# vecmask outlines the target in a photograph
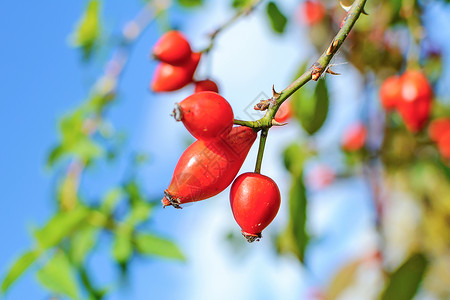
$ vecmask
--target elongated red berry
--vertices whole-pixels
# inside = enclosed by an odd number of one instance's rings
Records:
[[[153,49],[153,56],[157,59],[163,62],[173,65],[179,65],[185,62],[190,59],[191,53],[191,48],[189,43],[186,39],[183,34],[178,31],[173,30],[166,33],[158,40]]]
[[[207,79],[208,80],[204,80],[195,82],[195,92],[210,91],[214,92],[219,93],[219,90],[217,85],[214,81]]]
[[[175,168],[171,182],[168,188],[164,192],[165,196],[162,201],[164,206],[172,205],[179,209],[181,204],[198,201],[206,199],[216,195],[228,187],[236,176],[257,136],[256,132],[250,128],[242,126],[238,126],[233,128],[229,134],[210,141],[198,140],[186,149],[180,158]]]
[[[401,77],[401,98],[397,105],[398,110],[408,130],[414,133],[418,132],[425,126],[430,114],[433,94],[432,89],[426,77],[422,72],[414,70],[407,70]]]
[[[350,152],[359,150],[364,146],[367,136],[367,130],[364,124],[360,123],[354,123],[347,128],[342,138],[341,145],[343,150],[348,151]]]
[[[323,3],[319,0],[305,0],[299,7],[299,18],[301,22],[307,25],[311,26],[316,24],[322,21],[326,14],[326,9]]]
[[[277,214],[280,206],[281,198],[279,190],[275,182],[267,176],[256,173],[244,173],[237,177],[231,186],[230,197],[230,203],[234,218],[242,230],[242,233],[249,243],[261,238],[261,233],[273,220]]]
[[[178,66],[171,65],[166,63],[160,63],[157,67],[154,74],[151,84],[151,89],[156,92],[163,92],[174,91],[182,88],[188,84],[192,82],[193,76],[198,65],[202,53],[192,53],[191,58],[184,63]]]
[[[397,104],[400,100],[402,87],[401,86],[401,81],[400,76],[391,76],[384,81],[380,87],[380,100],[382,105],[384,109],[389,110],[396,108]]]
[[[182,121],[187,130],[197,139],[212,139],[224,134],[228,134],[233,127],[234,117],[232,109],[227,100],[215,92],[206,91],[195,93],[185,99],[178,104],[175,105],[174,114],[176,121]]]
[[[441,155],[444,159],[450,160],[450,132],[446,132],[439,140],[437,144],[438,149]]]

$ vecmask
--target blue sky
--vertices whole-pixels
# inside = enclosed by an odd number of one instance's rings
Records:
[[[282,206],[279,215],[260,243],[242,246],[246,251],[243,257],[222,239],[230,231],[239,232],[229,209],[227,191],[218,196],[178,211],[170,208],[157,211],[153,224],[156,231],[176,239],[188,257],[188,262],[183,264],[157,260],[136,260],[131,267],[130,287],[113,292],[109,299],[149,299],[151,294],[156,299],[213,299],[301,299],[310,286],[326,285],[333,269],[373,245],[371,208],[364,182],[350,179],[325,192],[311,195],[311,229],[322,237],[309,249],[310,264],[305,271],[293,257],[276,258],[269,236],[284,227],[286,220],[286,205]],[[0,38],[2,42],[0,49],[0,186],[1,190],[0,211],[0,271],[2,275],[14,257],[31,245],[30,229],[35,225],[43,224],[53,211],[52,197],[55,185],[51,170],[45,169],[45,160],[49,150],[58,140],[56,125],[60,117],[82,101],[110,55],[108,51],[101,52],[99,62],[92,66],[81,63],[80,54],[68,45],[68,37],[84,7],[84,1],[42,3],[34,1],[5,1],[0,4]],[[149,50],[159,35],[158,29],[153,24],[143,35],[135,47],[119,88],[121,92],[117,102],[109,111],[108,116],[117,128],[128,133],[127,153],[138,151],[150,153],[151,161],[138,175],[152,197],[159,198],[169,183],[173,169],[189,138],[183,127],[168,116],[174,103],[181,100],[192,92],[189,88],[179,92],[158,96],[149,93],[148,85],[155,63],[148,59]],[[210,75],[220,83],[224,97],[230,101],[237,117],[247,118],[246,107],[262,93],[270,94],[272,83],[280,90],[288,84],[300,61],[313,54],[310,46],[301,44],[304,33],[289,26],[287,36],[279,37],[271,34],[266,20],[258,13],[242,20],[221,35],[208,63],[201,65],[198,74],[202,76]],[[333,111],[318,138],[326,147],[336,145],[340,134],[347,124],[356,118],[363,104],[359,101],[349,109],[346,99],[357,99],[361,92],[355,83],[355,71],[347,65],[336,66],[336,71],[349,74],[329,81],[331,90],[346,86],[334,104]],[[206,12],[195,12],[187,19],[182,11],[175,12],[171,22],[181,27],[197,50],[206,44],[205,35],[224,20],[230,12],[225,3],[210,2]],[[262,171],[277,181],[285,199],[289,188],[288,176],[281,166],[280,151],[301,131],[294,123],[283,128],[271,130]],[[141,1],[130,1],[126,5],[117,1],[106,1],[104,8],[106,37],[117,33],[125,22],[133,18],[141,5]],[[90,171],[83,183],[85,193],[95,194],[100,187],[120,180],[127,160],[122,160],[110,167],[98,166]],[[43,299],[49,294],[38,285],[31,271],[13,286],[5,299]],[[96,279],[101,284],[117,276],[117,269],[110,267],[106,244],[102,244],[97,254],[90,261],[91,267],[101,271]],[[254,146],[242,170],[247,172],[253,168],[256,151]],[[282,1],[286,11],[295,6],[296,1]],[[176,288],[169,286],[174,279]]]

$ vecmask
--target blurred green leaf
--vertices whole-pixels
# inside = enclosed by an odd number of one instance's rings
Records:
[[[304,185],[302,175],[300,176],[293,176],[293,180],[289,196],[289,222],[287,227],[283,233],[277,238],[277,249],[279,253],[292,253],[298,258],[300,262],[304,262],[305,250],[309,241],[309,238],[306,231],[307,207],[307,202],[305,186]]]
[[[131,210],[130,214],[127,219],[126,222],[132,226],[135,226],[147,220],[149,217],[151,210],[151,205],[147,203],[143,202],[139,202],[135,204],[134,204]]]
[[[392,274],[382,295],[381,300],[411,300],[416,293],[421,282],[428,264],[426,257],[421,253],[416,253],[410,257]]]
[[[281,34],[284,32],[287,23],[287,19],[284,14],[280,11],[278,7],[275,3],[271,1],[267,4],[266,9],[267,16],[269,17],[270,22],[273,29],[276,33]]]
[[[89,215],[90,211],[86,208],[82,206],[78,206],[78,207],[71,211],[65,212],[60,212],[55,215],[42,229],[38,230],[34,233],[36,238],[38,242],[39,247],[45,250],[56,245],[61,242],[63,238],[64,238],[74,231],[78,226],[84,222]]]
[[[73,235],[71,242],[70,252],[70,256],[74,264],[78,265],[82,265],[85,260],[86,256],[89,252],[95,245],[97,240],[98,234],[98,228],[91,226],[85,226]]]
[[[116,187],[107,192],[102,202],[100,209],[103,213],[109,214],[113,212],[120,199],[124,196],[124,192],[122,188],[118,187]]]
[[[57,145],[59,146],[54,147],[50,152],[47,159],[47,166],[50,167],[54,166],[54,165],[65,153],[65,149],[61,145]]]
[[[327,289],[325,298],[328,300],[338,299],[339,295],[354,282],[355,276],[361,263],[359,259],[346,265],[337,272],[330,283]]]
[[[248,6],[252,3],[252,0],[233,0],[232,3],[232,7],[238,9]]]
[[[299,121],[301,125],[308,134],[312,135],[318,131],[321,128],[325,121],[328,113],[329,105],[329,96],[326,81],[323,79],[318,81],[313,93],[312,91],[306,87],[296,93],[292,96],[292,103],[294,114]]]
[[[199,6],[203,4],[203,1],[201,0],[177,0],[178,3],[182,6],[189,8],[191,8]]]
[[[81,47],[83,52],[83,56],[85,59],[89,59],[92,53],[92,51],[99,37],[101,32],[100,21],[100,0],[91,0],[88,5],[84,13],[78,23],[74,32],[73,32],[71,37],[72,43],[75,47]]]
[[[142,254],[161,257],[165,258],[181,260],[185,260],[184,256],[176,244],[169,240],[152,234],[147,234],[141,233],[136,236],[136,240],[137,250]]]
[[[16,260],[7,273],[2,283],[1,288],[2,292],[4,293],[8,290],[12,283],[26,271],[39,256],[41,252],[37,250],[33,250],[27,252],[23,254]]]
[[[71,269],[70,263],[66,255],[62,251],[58,251],[45,265],[45,266],[36,273],[37,277],[41,284],[50,290],[56,293],[66,295],[73,299],[79,299],[79,293],[77,285],[75,284],[76,280],[74,275]]]
[[[129,259],[132,254],[133,250],[133,248],[131,240],[131,231],[127,230],[121,230],[115,234],[115,239],[114,241],[112,253],[114,258],[120,263],[126,263]]]
[[[289,145],[283,152],[283,158],[284,164],[287,170],[294,175],[299,176],[302,174],[305,161],[313,154],[308,147],[304,145],[294,142]]]

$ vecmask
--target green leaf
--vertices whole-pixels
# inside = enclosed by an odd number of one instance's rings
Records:
[[[285,231],[277,238],[277,249],[279,253],[292,253],[298,258],[300,262],[304,262],[305,250],[309,241],[309,238],[306,231],[307,207],[306,191],[301,174],[300,176],[293,176],[293,181],[291,187],[289,198],[289,222]]]
[[[161,237],[151,234],[138,234],[136,237],[137,250],[142,254],[161,257],[180,260],[185,260],[184,256],[178,247],[171,241]]]
[[[428,264],[426,257],[421,253],[416,253],[407,260],[391,275],[390,280],[387,284],[385,289],[381,298],[383,300],[411,300],[417,292],[419,285],[423,278],[426,269]]]
[[[284,32],[287,23],[287,19],[284,14],[280,11],[278,7],[275,3],[271,1],[267,4],[266,8],[266,12],[269,18],[271,25],[273,29],[276,33],[281,34]]]
[[[14,283],[18,277],[22,275],[32,264],[39,256],[41,252],[37,250],[33,250],[27,252],[23,254],[16,260],[7,273],[7,274],[3,280],[1,287],[2,292],[4,293],[8,290],[12,283]]]
[[[86,256],[89,252],[95,245],[97,240],[98,232],[98,228],[91,226],[86,226],[75,233],[71,241],[70,256],[74,264],[78,265],[82,265],[85,260]]]
[[[149,217],[151,210],[151,206],[147,203],[143,202],[139,202],[135,204],[134,204],[128,217],[126,221],[128,225],[135,226],[142,222],[146,221]]]
[[[361,263],[359,259],[346,265],[336,273],[328,288],[326,292],[326,300],[332,300],[337,299],[340,294],[348,287],[354,282],[355,276]]]
[[[133,248],[131,238],[131,232],[127,230],[122,230],[116,234],[115,237],[112,253],[117,262],[122,263],[126,263],[129,259],[133,251]]]
[[[328,113],[329,105],[329,98],[327,86],[325,80],[319,80],[313,92],[307,87],[305,87],[292,96],[292,105],[294,114],[299,121],[301,125],[308,134],[312,135],[318,131],[321,128],[325,121]]]
[[[177,2],[182,6],[189,8],[191,8],[199,6],[203,4],[203,1],[201,0],[178,0]]]
[[[41,284],[50,290],[56,293],[66,295],[73,299],[79,299],[79,293],[77,285],[75,284],[76,280],[72,272],[70,263],[66,255],[62,251],[58,251],[45,265],[43,268],[38,271],[36,275]]]
[[[249,6],[252,2],[251,0],[233,0],[232,3],[232,7],[236,9],[241,9],[241,8]]]
[[[69,212],[60,212],[55,215],[42,229],[38,230],[34,233],[36,238],[38,242],[39,247],[45,250],[58,244],[81,224],[84,222],[89,215],[90,211],[84,207],[80,206]]]
[[[284,164],[287,170],[294,175],[299,176],[302,174],[305,161],[312,155],[312,151],[305,145],[294,142],[289,145],[283,152],[283,158]]]
[[[84,13],[78,23],[75,30],[71,36],[72,44],[76,47],[81,47],[83,51],[83,55],[85,59],[89,59],[92,53],[92,51],[99,37],[101,32],[100,21],[100,0],[91,0],[88,5]]]
[[[115,208],[118,203],[122,197],[123,197],[124,193],[123,189],[119,187],[116,187],[107,192],[101,205],[100,210],[102,212],[108,214],[114,211]]]

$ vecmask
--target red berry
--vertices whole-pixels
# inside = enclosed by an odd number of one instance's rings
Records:
[[[179,209],[181,204],[198,201],[206,199],[216,195],[228,187],[236,176],[242,165],[257,135],[255,131],[249,127],[239,126],[233,128],[229,134],[210,141],[200,140],[196,141],[184,151],[177,164],[169,187],[165,191],[165,196],[162,201],[164,206],[172,205]]]
[[[199,62],[202,53],[192,53],[191,57],[189,60],[178,66],[174,66],[166,63],[160,63],[157,67],[155,71],[153,79],[151,85],[152,90],[156,92],[163,92],[174,91],[182,88],[188,84],[192,82],[192,79]]]
[[[396,108],[396,106],[401,97],[401,80],[399,76],[390,76],[384,81],[380,87],[380,97],[381,103],[384,109],[389,110]]]
[[[428,132],[430,137],[434,142],[438,142],[446,133],[450,132],[450,119],[446,118],[441,118],[433,121],[431,123],[429,127]]]
[[[214,92],[205,91],[203,92],[195,93],[185,99],[175,106],[174,113],[175,119],[178,121],[182,121],[187,130],[197,139],[209,139],[216,138],[223,134],[228,134],[233,127],[234,119],[233,111],[228,101],[218,94]]]
[[[324,5],[321,1],[317,0],[307,0],[302,3],[299,8],[299,13],[300,21],[309,26],[314,25],[322,21],[322,20],[325,16],[326,12],[326,9]]]
[[[439,140],[437,145],[440,153],[443,158],[448,159],[450,160],[450,133],[448,130]]]
[[[190,58],[191,54],[191,48],[186,38],[178,31],[173,30],[166,33],[158,40],[153,49],[153,56],[157,59],[163,62],[173,65],[178,65],[182,64]]]
[[[267,176],[256,173],[244,173],[237,177],[231,186],[230,197],[231,208],[236,221],[242,230],[242,234],[246,237],[247,241],[252,242],[261,238],[261,233],[272,221],[275,217],[280,207],[281,198],[279,190],[275,182]]]
[[[214,81],[210,80],[201,80],[203,81],[199,81],[195,82],[195,93],[205,91],[210,91],[214,92],[219,93],[218,87],[216,83]]]
[[[345,151],[355,151],[359,150],[364,146],[367,136],[367,130],[364,124],[360,123],[356,123],[354,124],[353,124],[349,127],[347,129],[344,133],[341,143],[342,147]]]
[[[292,115],[292,110],[290,101],[286,101],[282,103],[274,118],[276,122],[282,123],[286,122]]]
[[[329,166],[325,165],[319,165],[315,167],[308,173],[307,177],[307,181],[308,185],[315,189],[320,189],[324,188],[329,185],[334,181],[336,175],[335,173]]]
[[[432,89],[426,77],[421,71],[409,70],[404,73],[401,77],[401,97],[397,107],[399,112],[409,131],[415,133],[421,130],[426,124],[430,113],[432,98]]]

